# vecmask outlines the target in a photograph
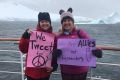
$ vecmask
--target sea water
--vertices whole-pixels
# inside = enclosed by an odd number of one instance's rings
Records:
[[[120,47],[120,24],[77,24],[77,28],[81,28],[85,30],[91,37],[91,38],[96,39],[96,41],[97,45],[101,45],[112,46]],[[37,22],[33,21],[0,21],[0,38],[20,38],[24,31],[28,28],[32,29],[32,30],[36,28]],[[119,80],[120,78],[119,73],[120,75],[120,67],[116,66],[100,65],[99,63],[96,68],[92,68],[92,76],[95,77],[95,76],[107,79],[114,80]],[[119,64],[120,56],[120,52],[118,51],[103,51],[103,58],[99,59],[98,60],[98,61],[108,63]],[[3,60],[12,61],[20,61],[20,53],[10,52],[5,52],[1,51],[0,54],[0,61],[5,61]],[[6,71],[4,70],[13,71],[21,71],[21,67],[20,64],[16,63],[0,63],[0,70]],[[13,43],[15,42],[0,42],[0,50],[19,50],[18,47],[19,46]],[[0,80],[21,80],[21,76],[20,74],[16,74],[0,73]],[[59,31],[57,30],[61,28],[61,25],[57,22],[53,22],[52,24],[54,32]],[[58,74],[51,76],[51,80],[61,80],[61,75],[56,75]],[[56,71],[59,72],[59,71],[60,70]],[[89,73],[88,76],[90,75]]]

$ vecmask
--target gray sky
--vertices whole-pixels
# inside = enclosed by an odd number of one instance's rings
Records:
[[[35,10],[38,11],[46,11],[54,13],[57,13],[58,14],[60,9],[65,9],[66,11],[68,7],[72,7],[73,9],[73,14],[77,16],[81,16],[93,18],[101,18],[109,15],[114,12],[118,12],[120,15],[120,0],[0,0],[0,4],[2,2],[10,2],[18,4],[21,4],[25,6]]]

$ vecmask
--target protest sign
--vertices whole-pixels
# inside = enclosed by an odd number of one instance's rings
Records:
[[[95,49],[95,40],[93,39],[59,39],[58,41],[57,48],[62,50],[62,56],[58,59],[58,63],[61,64],[71,65],[82,66],[91,66],[95,67],[96,65],[96,57],[92,55],[92,50]]]
[[[31,34],[29,43],[29,47],[27,57],[27,67],[51,67],[52,52],[54,44],[54,35],[52,34],[47,33],[43,32],[33,31]]]

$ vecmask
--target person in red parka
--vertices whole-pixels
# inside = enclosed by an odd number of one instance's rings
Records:
[[[57,64],[56,59],[53,59],[52,57],[51,66],[52,66],[51,68],[47,67],[42,67],[44,68],[38,67],[26,67],[25,72],[25,74],[27,78],[27,80],[49,80],[51,72],[56,70],[58,65]],[[52,29],[50,16],[48,12],[40,12],[38,15],[38,22],[37,26],[35,30],[32,31],[36,31],[41,32],[52,34],[50,35],[55,35],[52,33]],[[28,56],[29,46],[29,42],[31,34],[31,32],[28,28],[23,34],[20,40],[19,47],[19,48],[22,53],[26,53]],[[56,38],[54,38],[54,43],[53,50],[57,49],[56,48]]]
[[[66,11],[65,12],[62,8],[59,12],[61,19],[61,25],[62,25],[60,30],[59,31],[58,38],[56,39],[80,39],[78,38],[83,39],[90,39],[89,35],[82,29],[76,29],[76,26],[74,24],[74,19],[72,13],[73,12],[72,8],[70,8]],[[87,66],[78,66],[74,65],[60,64],[61,73],[62,77],[62,80],[86,80],[87,74],[89,67]],[[92,54],[98,58],[101,58],[102,56],[102,51],[100,49],[96,49],[92,51]],[[62,54],[64,54],[63,52]]]

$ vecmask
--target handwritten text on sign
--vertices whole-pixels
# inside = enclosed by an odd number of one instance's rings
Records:
[[[33,31],[30,37],[29,48],[27,58],[27,67],[51,67],[51,63],[52,53],[51,53],[53,49],[54,43],[54,35],[43,32]]]
[[[96,56],[95,58],[92,54],[92,50],[95,49],[95,40],[91,39],[58,39],[58,41],[57,48],[62,50],[62,52],[63,52],[61,57],[58,59],[58,63],[61,64],[71,65],[82,66],[94,66],[95,68],[96,64]]]

